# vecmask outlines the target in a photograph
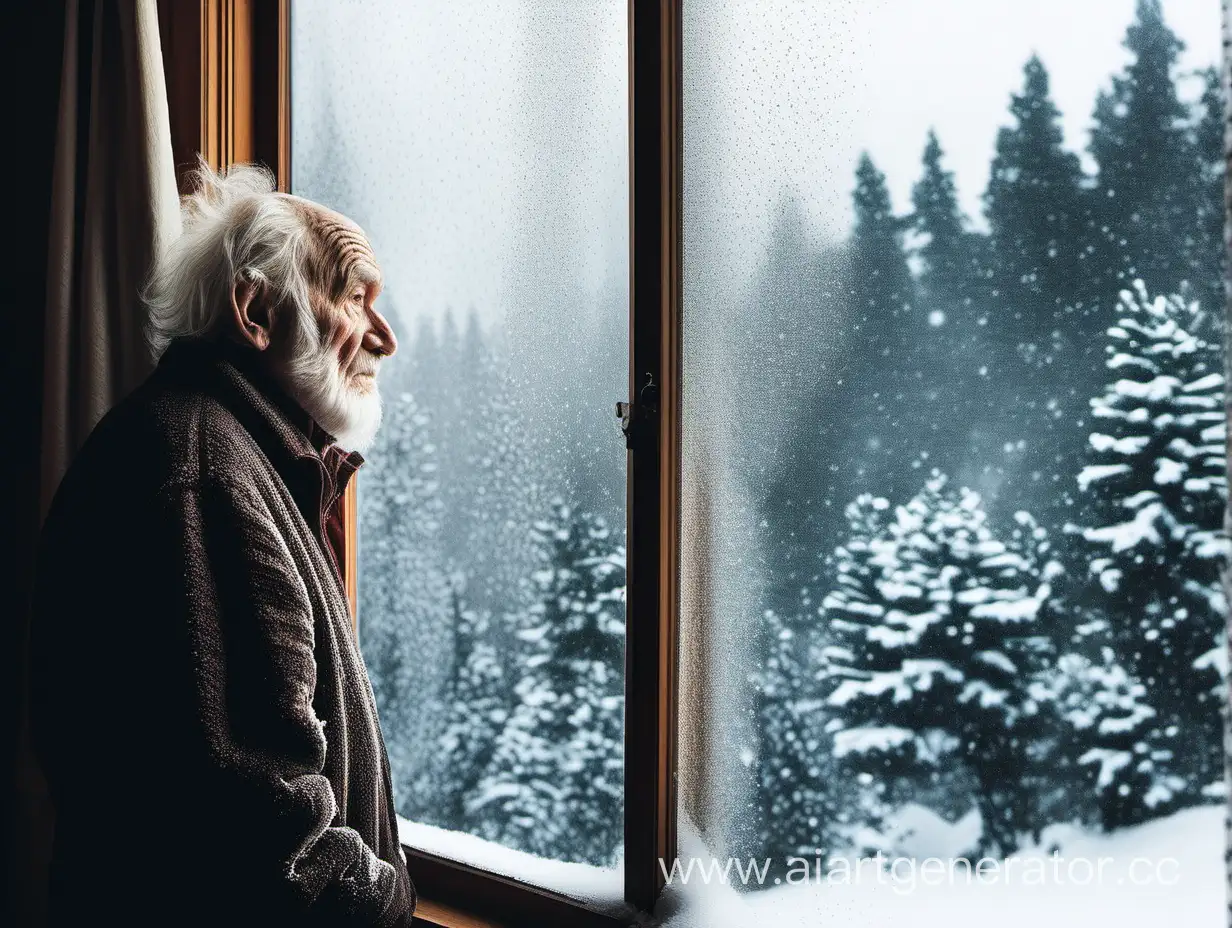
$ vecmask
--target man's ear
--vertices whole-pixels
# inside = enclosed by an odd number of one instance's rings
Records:
[[[260,351],[268,349],[272,340],[273,309],[268,298],[268,291],[263,285],[249,281],[237,281],[232,288],[230,301],[236,337]]]

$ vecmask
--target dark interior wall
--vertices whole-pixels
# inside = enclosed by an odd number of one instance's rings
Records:
[[[0,11],[0,65],[3,69],[5,143],[3,208],[7,227],[1,235],[0,316],[3,320],[7,410],[3,422],[3,482],[7,498],[3,529],[10,539],[4,546],[3,602],[0,635],[0,719],[4,778],[2,816],[5,857],[5,911],[11,915],[0,922],[24,926],[36,922],[28,896],[20,891],[32,883],[23,867],[28,861],[12,838],[18,809],[14,781],[20,647],[38,517],[38,480],[42,374],[41,366],[51,180],[64,24],[64,2],[42,0],[38,2],[5,4]]]

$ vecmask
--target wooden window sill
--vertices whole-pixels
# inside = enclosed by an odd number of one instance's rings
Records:
[[[508,928],[507,923],[479,917],[443,903],[439,903],[428,899],[418,899],[413,921],[418,924],[437,926],[441,928]]]
[[[550,890],[414,848],[403,845],[409,871],[419,894],[414,921],[443,928],[539,928],[550,925],[569,926],[573,928],[621,928],[627,921],[586,908],[578,901]]]

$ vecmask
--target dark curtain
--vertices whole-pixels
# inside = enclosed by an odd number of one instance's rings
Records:
[[[137,291],[159,246],[180,231],[156,0],[71,0],[63,4],[20,4],[3,30],[14,45],[6,62],[17,66],[6,82],[7,97],[30,111],[11,126],[18,166],[9,170],[20,213],[10,217],[21,244],[6,275],[12,396],[17,405],[10,455],[16,506],[12,523],[16,542],[11,607],[6,613],[12,687],[6,688],[5,749],[13,775],[5,806],[9,924],[37,926],[45,922],[46,871],[55,819],[40,772],[25,740],[22,693],[28,588],[39,522],[70,459],[99,418],[149,371]]]

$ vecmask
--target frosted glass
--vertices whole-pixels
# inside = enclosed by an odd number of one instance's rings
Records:
[[[380,302],[402,344],[382,375],[385,425],[359,476],[359,634],[388,744],[399,816],[415,824],[415,841],[456,833],[427,848],[482,864],[485,839],[497,870],[530,855],[574,867],[530,866],[530,881],[614,887],[623,840],[624,441],[611,409],[627,393],[628,203],[625,6],[617,1],[561,4],[296,0],[292,21],[293,190],[352,216],[369,233],[387,280]]]
[[[1147,910],[1210,928],[1226,920],[1221,854],[1224,781],[1220,710],[1226,696],[1226,606],[1219,579],[1227,561],[1223,348],[1223,154],[1219,0],[1077,4],[1063,0],[861,0],[684,2],[684,514],[680,798],[687,848],[773,864],[755,889],[790,883],[788,857],[826,862],[881,853],[906,859],[1095,853],[1131,854],[1180,855],[1180,883],[1152,887],[1163,908],[1142,908],[1129,888],[1014,888],[997,924],[1053,924],[1049,900],[1104,900],[1118,924],[1148,925]],[[890,891],[866,896],[814,885],[749,903],[768,914],[810,913],[811,925],[854,910],[851,924],[893,923],[922,901]],[[947,883],[934,904],[955,925],[978,924],[970,898]]]

